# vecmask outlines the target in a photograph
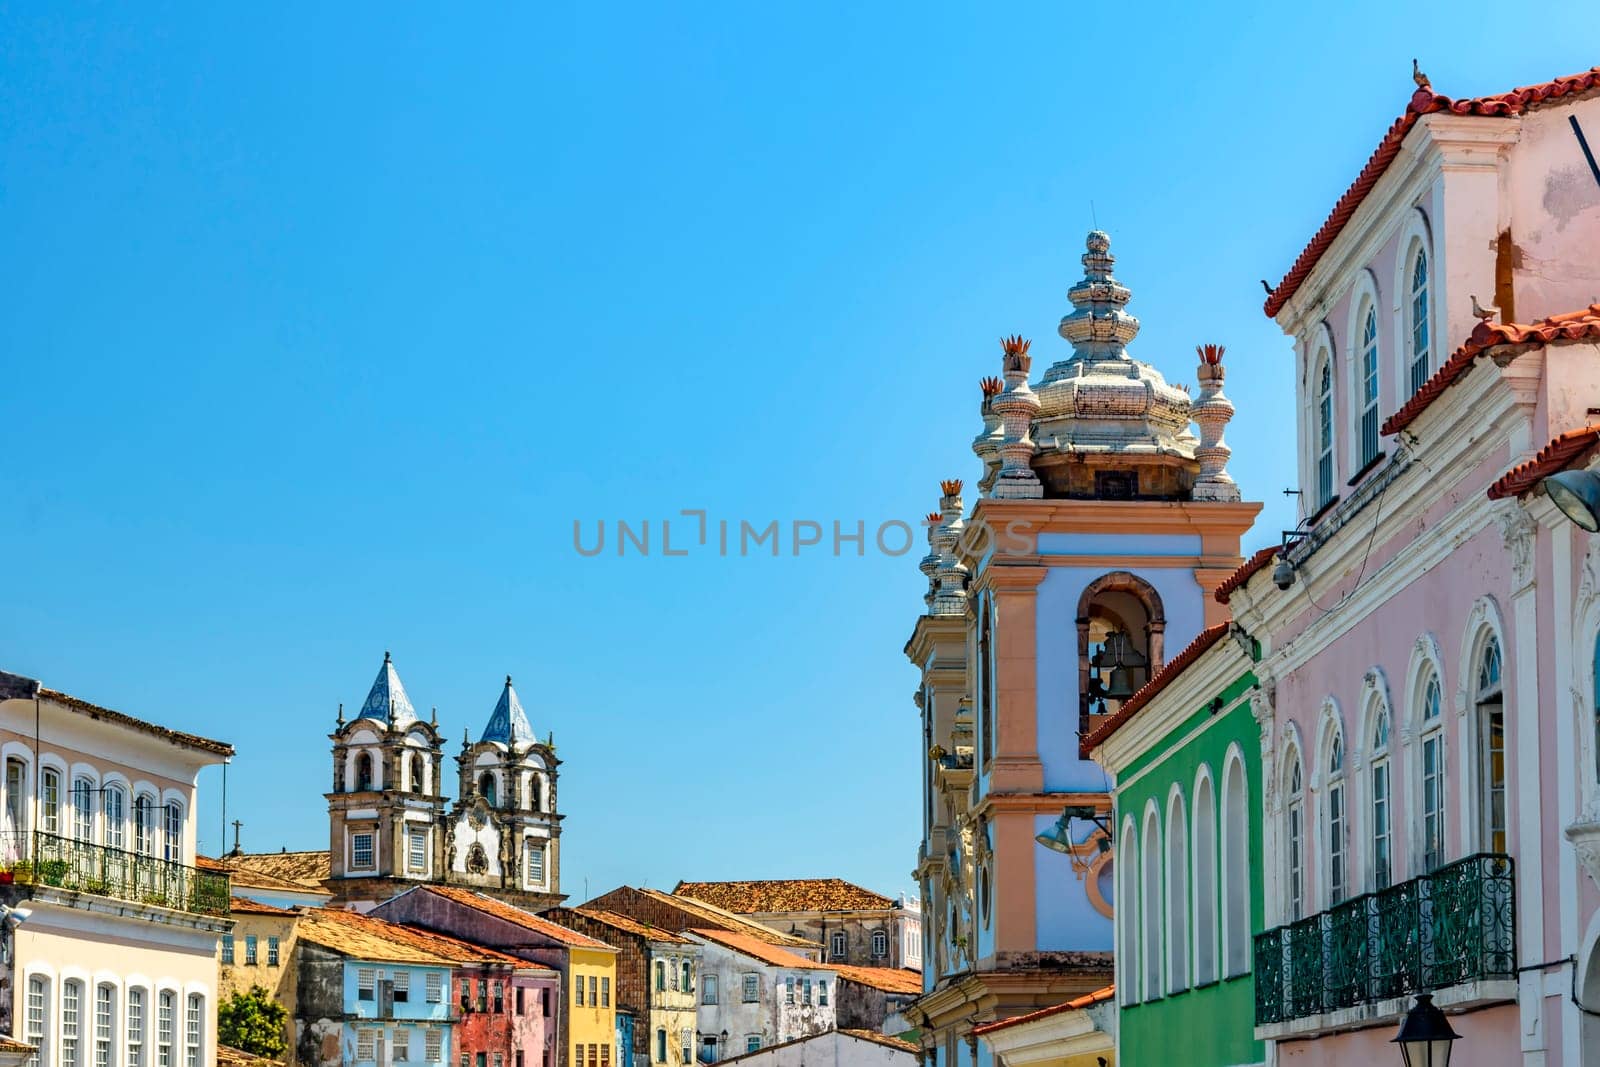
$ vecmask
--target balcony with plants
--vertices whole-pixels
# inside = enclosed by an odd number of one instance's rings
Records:
[[[1326,911],[1258,934],[1254,940],[1257,1039],[1285,1038],[1400,1018],[1414,993],[1431,992],[1442,1007],[1466,1008],[1516,998],[1516,969],[1513,861],[1503,854],[1482,853],[1442,866],[1432,873],[1339,903]]]
[[[204,870],[161,858],[42,832],[6,834],[0,861],[0,885],[48,887],[209,916],[226,917],[230,912],[231,888],[227,872]]]

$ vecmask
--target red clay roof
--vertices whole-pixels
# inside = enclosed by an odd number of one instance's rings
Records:
[[[1423,115],[1436,112],[1482,116],[1513,116],[1547,101],[1600,88],[1600,66],[1587,71],[1491,96],[1458,100],[1431,92],[1429,88],[1417,88],[1403,114],[1393,123],[1353,183],[1335,204],[1332,211],[1276,287],[1270,292],[1263,308],[1268,317],[1274,317],[1296,292],[1398,155],[1406,135]]]
[[[923,980],[919,972],[901,968],[851,966],[836,965],[832,968],[844,979],[889,993],[918,995],[922,992]]]
[[[1480,322],[1467,339],[1402,407],[1383,424],[1381,432],[1386,435],[1395,433],[1409,425],[1448,388],[1468,372],[1478,357],[1495,348],[1511,345],[1542,345],[1561,342],[1600,341],[1600,304],[1592,304],[1588,308],[1549,317],[1530,324]]]
[[[424,885],[410,891],[433,893],[549,938],[569,947],[597,949],[616,951],[610,945],[496,899],[463,887],[440,885]]]
[[[1048,1007],[1033,1012],[977,1027],[972,1030],[975,1035],[983,1035],[1059,1014],[1083,1009],[1112,998],[1116,992],[1113,985],[1061,1004]]]
[[[895,902],[889,898],[838,878],[795,879],[694,882],[680,881],[673,891],[674,896],[685,896],[740,914],[804,911],[882,910],[893,908]]]
[[[1219,603],[1227,604],[1233,592],[1245,585],[1251,577],[1266,567],[1280,550],[1279,546],[1272,545],[1259,550],[1248,559],[1243,565],[1220,584],[1214,593],[1214,597]]]
[[[801,969],[838,970],[813,961],[756,937],[721,929],[693,929],[694,934],[754,958],[775,966]]]
[[[489,948],[433,933],[340,909],[316,908],[302,912],[298,930],[300,938],[361,960],[410,963],[501,964],[524,968],[529,965],[524,961]]]
[[[1205,652],[1227,635],[1231,623],[1223,622],[1205,629],[1173,659],[1167,662],[1155,676],[1136,692],[1110,717],[1082,739],[1080,747],[1084,757],[1113,734]]]
[[[296,912],[261,903],[255,900],[235,895],[231,898],[230,907],[231,912],[235,914],[242,914],[270,915],[293,918]]]
[[[1536,454],[1535,458],[1514,467],[1491,485],[1487,492],[1489,499],[1499,499],[1526,494],[1534,488],[1541,479],[1571,466],[1600,443],[1600,425],[1591,425],[1581,429],[1567,432],[1553,439]]]
[[[663,943],[690,944],[689,940],[671,932],[638,919],[605,909],[582,907],[568,909],[559,907],[550,909],[545,914],[560,918],[568,912],[636,936]]]

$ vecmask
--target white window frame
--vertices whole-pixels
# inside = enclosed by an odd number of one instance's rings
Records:
[[[125,1023],[126,1033],[126,1059],[127,1067],[143,1067],[145,1040],[147,999],[143,987],[131,986],[126,991]]]
[[[1163,883],[1160,817],[1153,799],[1146,806],[1141,853],[1141,960],[1143,1000],[1157,1000],[1163,996],[1162,891]]]
[[[874,959],[886,959],[889,954],[889,937],[887,932],[881,929],[873,931],[872,935],[871,954]]]
[[[1426,383],[1432,372],[1431,316],[1432,266],[1427,251],[1420,242],[1413,242],[1409,259],[1409,269],[1404,278],[1407,286],[1406,315],[1408,357],[1407,364],[1407,376],[1410,394],[1415,394]]]
[[[1191,920],[1194,944],[1192,973],[1194,983],[1197,987],[1219,980],[1218,960],[1219,900],[1218,896],[1217,853],[1218,843],[1216,793],[1209,765],[1202,764],[1196,776],[1191,815],[1190,843],[1193,860],[1192,875],[1194,904]]]
[[[61,1052],[60,1067],[83,1067],[82,1037],[84,982],[79,979],[67,979],[62,985],[60,1035],[60,1046]]]
[[[1442,688],[1437,669],[1430,664],[1425,671],[1417,690],[1416,718],[1419,728],[1418,761],[1419,810],[1421,823],[1418,856],[1421,867],[1419,873],[1427,873],[1444,865],[1448,852],[1448,788]]]
[[[1316,489],[1313,508],[1308,509],[1311,514],[1319,511],[1334,498],[1337,478],[1335,398],[1334,377],[1331,352],[1324,347],[1318,349],[1313,366],[1313,432],[1316,444],[1313,477]]]
[[[719,1001],[718,976],[714,974],[704,974],[701,979],[701,1003],[707,1005],[716,1005]]]
[[[1192,905],[1189,881],[1190,863],[1186,807],[1181,788],[1175,784],[1170,791],[1167,803],[1165,837],[1166,960],[1168,993],[1178,993],[1189,989],[1189,967],[1192,944],[1189,932],[1189,916]]]
[[[117,988],[110,983],[100,982],[95,987],[93,1022],[93,1038],[94,1044],[93,1059],[94,1067],[112,1067],[115,1061],[116,1015]]]
[[[164,989],[159,991],[157,999],[157,1058],[156,1067],[172,1067],[176,1034],[176,992]]]
[[[350,837],[350,869],[354,871],[375,871],[377,866],[376,845],[376,831],[368,830],[352,830]],[[363,849],[362,842],[363,837],[366,841],[367,862],[363,864],[360,857]]]
[[[758,1003],[760,999],[759,980],[759,974],[755,972],[745,972],[742,977],[741,990],[741,1003]]]
[[[1284,828],[1285,864],[1285,898],[1288,922],[1295,921],[1306,916],[1306,893],[1304,832],[1305,824],[1305,800],[1304,777],[1298,745],[1292,742],[1285,756],[1283,773],[1285,805]]]
[[[1478,719],[1478,793],[1480,846],[1482,851],[1504,853],[1509,849],[1509,798],[1507,790],[1506,728],[1503,649],[1496,634],[1489,632],[1482,640],[1478,654],[1474,659],[1474,709]]]
[[[204,1056],[204,1036],[203,1025],[205,1009],[205,998],[200,993],[191,993],[186,999],[185,1032],[185,1067],[202,1067]]]
[[[52,1016],[51,980],[47,975],[33,974],[27,978],[24,1023],[24,1039],[36,1049],[35,1053],[28,1059],[28,1067],[39,1067],[40,1063],[53,1064],[49,1039],[53,1021]]]

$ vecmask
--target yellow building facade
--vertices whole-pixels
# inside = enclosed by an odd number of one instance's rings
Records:
[[[592,947],[572,945],[568,948],[567,983],[570,1067],[618,1067],[618,1058],[615,1002],[617,981],[616,950],[609,947]]]
[[[240,897],[233,897],[232,904],[233,930],[219,937],[217,951],[220,1003],[225,1003],[235,995],[259,986],[267,990],[275,1001],[288,1009],[284,1023],[284,1040],[292,1049],[293,1035],[293,1014],[297,996],[294,949],[298,917],[296,913]]]

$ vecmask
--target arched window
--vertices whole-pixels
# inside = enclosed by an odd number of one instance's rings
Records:
[[[113,785],[105,788],[103,806],[103,840],[106,847],[121,850],[125,845],[126,791],[121,785]]]
[[[42,816],[41,831],[50,834],[60,834],[61,800],[61,776],[58,770],[46,767],[42,773]]]
[[[25,806],[28,793],[28,764],[19,757],[9,757],[5,760],[4,807],[7,832],[13,834],[20,834],[27,831],[27,820],[25,812]]]
[[[1358,360],[1360,392],[1359,423],[1360,467],[1364,468],[1376,458],[1378,451],[1378,413],[1379,379],[1378,331],[1376,308],[1369,303],[1366,307],[1362,321]]]
[[[1422,687],[1420,715],[1422,736],[1421,751],[1422,822],[1423,836],[1422,856],[1425,870],[1432,871],[1444,862],[1446,825],[1445,762],[1441,709],[1442,697],[1438,676],[1430,670]]]
[[[1392,870],[1389,753],[1389,717],[1380,702],[1375,709],[1371,741],[1370,780],[1371,818],[1371,866],[1374,890],[1386,889],[1392,882]]]
[[[529,780],[529,790],[528,803],[530,811],[539,812],[543,810],[543,777],[538,774],[531,774]]]
[[[411,788],[414,793],[423,794],[426,790],[426,774],[425,763],[422,754],[413,754],[411,761]]]
[[[84,982],[75,979],[63,982],[60,1026],[61,1044],[61,1064],[65,1067],[82,1067],[84,1061],[82,1052],[83,1000]]]
[[[1181,794],[1174,793],[1169,802],[1167,820],[1166,907],[1168,991],[1177,992],[1188,988],[1188,965],[1190,950],[1188,931],[1188,917],[1191,904],[1188,882],[1189,866],[1186,820]]]
[[[93,1022],[94,1042],[93,1064],[97,1067],[109,1067],[113,1062],[113,1043],[116,1003],[119,998],[117,989],[109,983],[100,983],[95,989],[94,1018]]]
[[[980,724],[980,759],[986,767],[993,756],[994,732],[994,709],[995,703],[992,685],[992,643],[990,615],[993,607],[985,597],[979,604],[979,632],[977,653],[978,669]]]
[[[1138,843],[1134,820],[1130,817],[1124,820],[1121,836],[1118,840],[1118,867],[1115,887],[1118,898],[1115,913],[1119,931],[1115,954],[1122,973],[1116,978],[1122,1004],[1137,1004],[1140,999],[1138,936],[1139,917]]]
[[[1250,968],[1251,907],[1250,886],[1249,807],[1242,759],[1232,758],[1225,765],[1222,795],[1223,860],[1221,869],[1224,933],[1224,959],[1225,975],[1230,977],[1246,973]]]
[[[871,945],[872,956],[879,959],[888,957],[888,936],[885,930],[876,930],[872,932]]]
[[[1195,790],[1193,820],[1194,919],[1195,955],[1194,979],[1197,986],[1217,980],[1216,955],[1217,906],[1216,865],[1216,820],[1214,790],[1208,773],[1200,778]]]
[[[374,782],[372,759],[369,753],[363,752],[357,754],[355,762],[355,791],[359,792],[372,791]]]
[[[478,791],[492,808],[497,804],[495,775],[487,771],[480,776],[478,784]]]
[[[1479,657],[1476,675],[1475,700],[1479,722],[1481,788],[1479,792],[1481,833],[1484,849],[1496,853],[1505,853],[1507,846],[1507,810],[1504,707],[1501,674],[1502,658],[1498,640],[1490,635]]]
[[[1325,827],[1327,844],[1330,906],[1339,903],[1346,895],[1348,878],[1346,848],[1346,816],[1343,749],[1342,739],[1335,726],[1329,747],[1329,756],[1327,765],[1328,783],[1326,791],[1326,820]]]
[[[1158,999],[1164,995],[1161,987],[1162,919],[1162,880],[1159,817],[1152,805],[1146,813],[1142,857],[1143,870],[1141,912],[1142,918],[1141,930],[1144,998],[1148,1000]]]
[[[1316,404],[1316,436],[1317,442],[1316,505],[1317,511],[1332,499],[1334,480],[1334,440],[1333,399],[1331,361],[1325,351],[1321,356],[1317,373]]]
[[[51,1013],[50,980],[44,976],[33,975],[28,978],[25,1011],[25,1040],[35,1048],[36,1052],[29,1060],[30,1067],[54,1062],[48,1043],[53,1021]]]
[[[1291,921],[1303,917],[1305,902],[1304,853],[1304,803],[1303,774],[1298,750],[1292,743],[1286,756],[1285,777],[1286,816],[1285,850],[1287,863],[1288,917]]]
[[[80,776],[73,781],[74,840],[85,843],[92,842],[93,828],[95,787],[92,779]]]
[[[1165,618],[1162,600],[1151,583],[1125,570],[1102,575],[1087,585],[1080,597],[1076,622],[1078,635],[1080,731],[1088,731],[1090,716],[1112,712],[1159,669],[1163,661]]]
[[[182,862],[184,857],[183,852],[183,808],[176,802],[168,802],[164,809],[164,859],[170,862]]]
[[[1410,363],[1410,386],[1412,394],[1418,392],[1427,381],[1431,363],[1429,325],[1429,270],[1426,252],[1419,247],[1413,261],[1411,274],[1410,317],[1411,342]]]

